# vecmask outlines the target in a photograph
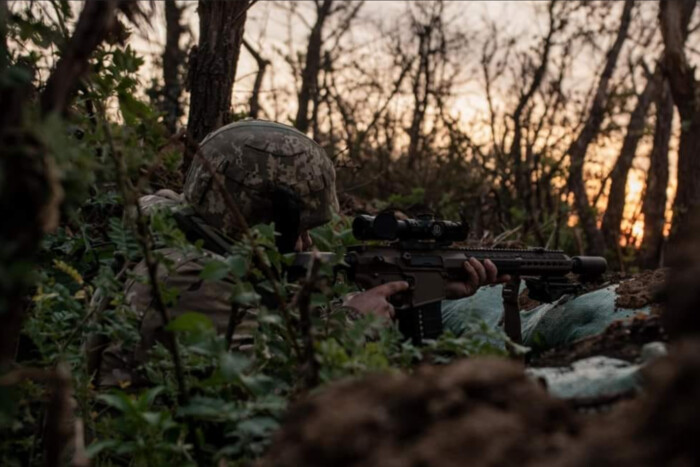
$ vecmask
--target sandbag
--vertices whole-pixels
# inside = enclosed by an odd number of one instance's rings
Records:
[[[616,307],[618,283],[578,296],[567,295],[552,303],[540,305],[528,311],[521,312],[523,344],[527,346],[542,349],[552,348],[570,343],[581,338],[601,333],[612,323],[619,320],[628,319],[640,314],[648,315],[652,308],[648,305],[635,309]],[[475,295],[463,299],[443,301],[442,309],[444,328],[457,335],[463,333],[471,320],[482,320],[491,328],[498,327],[503,313],[502,284],[479,289]]]
[[[642,390],[643,381],[641,369],[655,359],[666,354],[665,344],[658,342],[653,342],[643,346],[641,362],[633,363],[622,360],[601,356],[591,357],[574,362],[569,366],[561,367],[529,368],[525,371],[531,377],[544,383],[549,393],[558,398],[580,400],[612,399]]]

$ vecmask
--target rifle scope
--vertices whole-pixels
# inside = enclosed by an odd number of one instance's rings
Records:
[[[449,243],[466,240],[468,232],[467,228],[464,224],[443,220],[437,220],[430,218],[407,219],[403,220],[398,219],[391,213],[382,213],[376,216],[360,215],[355,218],[352,225],[354,237],[360,240],[426,240]]]

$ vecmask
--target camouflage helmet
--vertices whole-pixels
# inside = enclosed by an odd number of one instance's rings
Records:
[[[333,163],[322,148],[310,138],[292,127],[278,123],[258,120],[246,120],[227,125],[209,134],[200,144],[200,153],[223,178],[226,187],[249,225],[272,222],[275,218],[275,195],[281,189],[299,202],[299,232],[330,221],[333,210],[338,210]],[[209,224],[229,235],[238,234],[235,220],[227,208],[221,193],[212,182],[211,173],[197,156],[188,171],[184,187],[184,196],[195,212]]]

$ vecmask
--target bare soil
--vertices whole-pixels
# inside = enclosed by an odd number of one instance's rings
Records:
[[[634,362],[639,359],[642,347],[649,342],[660,341],[667,341],[668,339],[662,327],[660,317],[652,315],[648,317],[640,316],[629,321],[619,321],[612,324],[602,334],[581,339],[566,346],[545,352],[532,358],[528,365],[535,367],[567,366],[577,360],[593,356],[604,356]]]
[[[503,359],[482,358],[463,361],[444,367],[423,367],[411,376],[399,374],[383,375],[333,385],[296,406],[290,413],[286,424],[278,434],[263,466],[464,466],[511,465],[540,465],[543,458],[555,456],[569,448],[578,431],[577,417],[564,402],[552,399],[542,387],[525,376],[522,365]]]
[[[616,304],[617,307],[631,309],[637,309],[659,302],[659,294],[664,288],[668,275],[668,269],[658,269],[656,270],[649,270],[633,275],[630,279],[624,280],[620,283],[616,291],[617,295]]]
[[[677,344],[670,355],[657,361],[646,372],[647,389],[642,397],[616,405],[607,413],[583,417],[574,413],[569,406],[548,396],[540,386],[524,377],[522,366],[506,360],[480,359],[459,362],[446,367],[425,367],[413,375],[383,375],[332,385],[297,405],[290,413],[286,423],[276,437],[262,466],[437,466],[482,466],[609,467],[700,466],[700,403],[700,339],[688,339]]]

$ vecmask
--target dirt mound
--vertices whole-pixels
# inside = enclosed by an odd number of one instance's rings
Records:
[[[544,389],[526,377],[521,365],[505,360],[492,358],[463,361],[444,367],[424,367],[411,376],[398,374],[379,375],[362,380],[335,384],[296,406],[290,413],[262,465],[269,466],[359,466],[366,465],[397,466],[461,466],[468,462],[469,466],[502,465],[541,465],[543,458],[553,456],[569,447],[579,428],[575,416],[565,404],[548,396]]]
[[[592,465],[606,467],[659,466],[663,465],[684,466],[700,466],[700,425],[700,406],[697,402],[700,397],[700,340],[680,344],[668,358],[661,359],[647,370],[647,391],[641,398],[628,404],[606,418],[591,420],[584,430],[581,440],[574,448],[564,454],[561,459],[550,464],[562,467],[580,467]]]
[[[686,336],[700,337],[700,242],[693,236],[681,244],[670,258],[669,263],[673,268],[669,276],[668,286],[663,293],[666,303],[666,311],[663,315],[663,323],[671,338],[680,338]],[[700,229],[700,219],[697,220],[695,226]],[[694,228],[692,232],[698,232]]]
[[[655,270],[650,270],[634,275],[630,278],[621,282],[616,291],[617,297],[615,305],[620,308],[637,309],[658,302],[658,295],[665,285],[668,274],[668,269],[659,269]]]
[[[667,337],[661,325],[661,318],[653,315],[648,317],[641,316],[630,321],[618,321],[613,323],[601,334],[581,339],[566,346],[545,352],[532,358],[528,365],[535,367],[567,366],[577,360],[594,356],[604,356],[634,362],[639,359],[642,347],[649,342],[660,341],[668,341]]]

